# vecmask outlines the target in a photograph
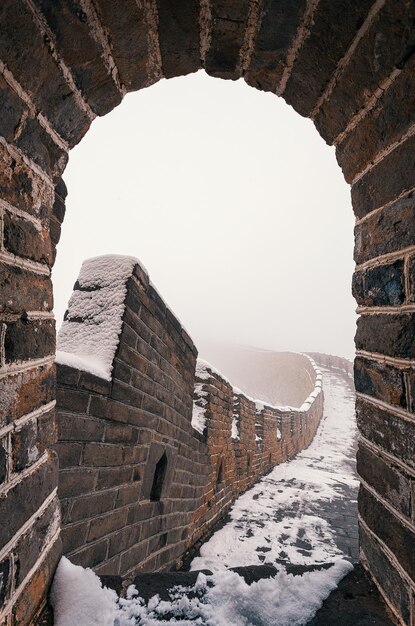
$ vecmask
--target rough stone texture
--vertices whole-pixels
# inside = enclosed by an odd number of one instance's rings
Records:
[[[91,385],[91,376],[67,366],[58,365],[58,442],[56,446],[60,461],[59,495],[63,513],[62,539],[64,552],[76,563],[94,567],[98,573],[120,574],[129,577],[140,571],[164,570],[178,565],[185,551],[207,533],[213,525],[227,510],[236,497],[276,464],[286,460],[311,442],[321,417],[323,400],[321,391],[302,414],[268,408],[258,411],[254,402],[241,395],[235,396],[230,384],[211,371],[208,380],[196,379],[198,388],[202,383],[206,401],[207,428],[203,436],[191,427],[195,379],[196,350],[179,323],[150,284],[147,276],[137,264],[127,283],[126,305],[119,345],[114,359],[112,383],[96,380]],[[309,375],[303,391],[304,399],[314,388],[311,382],[317,377],[309,358],[292,354],[298,370],[306,369]],[[232,418],[238,416],[240,440],[231,439]],[[167,467],[166,473],[155,488],[155,475],[164,463]],[[283,434],[280,441],[277,437],[277,424]]]
[[[306,5],[305,0],[284,0],[280,2],[273,2],[273,0],[266,0],[261,4],[259,24],[250,65],[245,75],[245,79],[249,85],[261,90],[275,92],[280,81],[285,67],[286,57],[294,38]]]
[[[354,378],[356,391],[379,399],[390,404],[399,406],[407,408],[406,388],[404,372],[400,369],[363,358],[357,357],[355,361],[354,372]]]
[[[205,68],[208,74],[223,78],[238,79],[241,73],[240,62],[240,52],[243,45],[248,16],[249,4],[249,0],[239,0],[231,2],[228,0],[214,0],[210,3],[211,19],[211,39],[205,62]]]
[[[355,272],[353,277],[352,288],[353,294],[358,304],[365,306],[400,306],[405,300],[404,273],[404,264],[402,260],[399,260],[394,263],[381,265],[361,272]]]

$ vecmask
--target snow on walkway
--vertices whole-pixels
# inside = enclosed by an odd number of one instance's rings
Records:
[[[332,561],[345,557],[357,560],[357,527],[356,502],[358,486],[354,460],[357,435],[354,406],[354,394],[351,383],[343,375],[331,370],[323,370],[324,414],[316,435],[311,445],[292,460],[277,466],[265,477],[236,501],[230,512],[230,521],[201,547],[200,555],[192,560],[191,570],[207,569],[215,571],[230,567],[287,561],[293,564],[310,564]]]

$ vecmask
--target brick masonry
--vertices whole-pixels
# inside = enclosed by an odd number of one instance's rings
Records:
[[[266,0],[237,0],[227,3],[192,0],[186,3],[168,0],[140,3],[126,0],[123,14],[113,13],[110,0],[79,0],[54,2],[46,0],[3,0],[0,11],[0,262],[1,266],[0,335],[0,442],[0,517],[10,507],[20,512],[20,498],[31,496],[30,482],[47,467],[51,477],[49,494],[37,510],[24,507],[16,520],[15,533],[0,548],[0,567],[2,572],[0,621],[27,624],[44,601],[60,537],[44,528],[44,551],[20,581],[13,566],[21,537],[46,513],[48,498],[53,500],[57,481],[50,444],[54,436],[54,344],[51,271],[64,213],[65,187],[61,180],[70,148],[82,139],[95,116],[109,112],[128,91],[148,86],[162,78],[186,74],[201,68],[221,78],[244,78],[249,85],[281,95],[301,114],[311,118],[324,139],[335,146],[337,159],[352,190],[352,202],[356,218],[354,291],[361,315],[357,334],[359,422],[366,462],[379,460],[413,490],[415,473],[410,452],[414,447],[415,360],[413,351],[415,302],[414,153],[415,114],[411,105],[414,93],[414,7],[411,0],[288,0],[277,3]],[[387,522],[398,530],[404,525],[403,541],[415,535],[415,520],[384,492],[384,482],[368,481],[376,472],[367,471],[363,479],[366,496],[361,511],[361,562],[374,579],[399,622],[415,624],[415,579],[390,533],[380,536],[373,519],[378,504],[388,510]],[[393,572],[394,586],[385,579],[385,571]]]
[[[60,462],[58,495],[61,503],[63,552],[75,563],[94,568],[99,574],[119,574],[130,579],[140,572],[148,572],[178,567],[184,553],[198,540],[204,536],[238,496],[276,464],[289,459],[311,442],[322,415],[323,399],[321,380],[312,361],[304,355],[292,355],[292,367],[309,372],[308,381],[302,390],[304,405],[301,409],[280,409],[259,405],[233,389],[230,383],[209,367],[195,377],[197,351],[187,334],[150,283],[146,272],[137,264],[128,278],[121,332],[113,363],[112,380],[106,381],[63,364],[57,364],[57,442],[55,446]],[[193,405],[202,402],[206,416],[206,428],[201,434],[191,426]],[[165,463],[167,468],[156,499],[154,494],[156,469]],[[232,420],[236,420],[239,436],[232,438]]]

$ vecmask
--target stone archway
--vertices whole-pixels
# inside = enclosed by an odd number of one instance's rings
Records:
[[[362,438],[357,462],[363,483],[360,496],[361,558],[394,611],[407,624],[413,619],[415,517],[414,500],[415,315],[414,143],[415,115],[411,106],[414,95],[415,8],[409,0],[234,0],[228,3],[221,0],[125,0],[117,11],[112,0],[4,0],[0,9],[0,208],[2,221],[0,256],[2,270],[0,353],[0,462],[1,490],[0,569],[1,620],[13,614],[14,624],[28,624],[42,601],[60,553],[56,460],[49,448],[54,439],[54,356],[55,340],[50,273],[64,215],[65,186],[61,180],[69,149],[81,140],[95,116],[108,114],[127,92],[149,86],[161,78],[182,75],[204,68],[211,76],[233,79],[243,77],[251,86],[280,95],[302,115],[312,119],[323,138],[334,146],[346,180],[351,184],[356,223],[354,292],[360,313],[356,338],[357,413]]]

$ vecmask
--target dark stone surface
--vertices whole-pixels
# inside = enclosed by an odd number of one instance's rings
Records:
[[[0,19],[2,26],[0,40],[0,58],[7,60],[7,66],[30,94],[34,103],[50,120],[59,134],[72,145],[78,142],[89,127],[90,122],[76,100],[74,94],[70,92],[63,75],[45,43],[41,32],[35,23],[32,13],[26,6],[11,0],[6,0],[1,4]]]
[[[395,507],[403,515],[409,519],[411,518],[411,479],[398,466],[394,466],[370,450],[362,443],[358,451],[357,458],[357,469],[360,476],[380,495]]]
[[[369,528],[389,549],[395,557],[400,565],[413,580],[415,577],[415,536],[408,527],[401,522],[399,518],[388,509],[367,490],[361,485],[359,497],[359,512],[362,518]]]
[[[357,330],[355,338],[355,344],[357,349],[378,353],[400,358],[415,359],[415,314],[411,313],[403,313],[401,314],[390,314],[362,315],[357,322]]]
[[[395,202],[381,211],[371,216],[366,220],[355,227],[355,245],[354,256],[356,263],[360,264],[381,255],[411,246],[415,244],[415,199],[411,193],[407,198]]]
[[[185,3],[180,0],[156,0],[159,23],[158,27],[160,51],[161,51],[163,75],[167,78],[191,73],[201,68],[201,62],[199,48],[199,2],[195,0],[189,0]]]
[[[392,201],[402,193],[413,188],[415,183],[414,175],[415,161],[415,137],[411,137],[387,156],[378,164],[354,184],[351,191],[353,208],[357,217],[363,217],[375,209],[379,208]]]
[[[380,546],[372,536],[370,536],[362,526],[360,529],[360,541],[362,553],[367,562],[371,563],[371,570],[373,575],[381,586],[386,596],[393,606],[397,607],[399,612],[407,624],[410,620],[410,599],[411,593],[406,582],[401,577],[390,561],[383,552]]]
[[[343,130],[347,123],[366,103],[371,95],[395,68],[399,66],[413,45],[415,34],[414,26],[415,8],[411,0],[403,0],[398,3],[388,2],[382,7],[359,42],[344,70],[340,75],[329,98],[323,105],[316,118],[316,126],[322,136],[328,143],[332,143],[336,136]]]
[[[407,419],[403,419],[360,398],[356,398],[356,411],[358,427],[363,436],[402,461],[412,468],[415,468],[415,462],[413,451],[415,448],[415,423]]]
[[[52,3],[47,0],[35,0],[55,36],[58,50],[71,70],[77,87],[96,114],[105,115],[121,102],[121,95],[102,58],[103,52],[92,33],[86,16],[79,0],[57,0]]]
[[[0,499],[0,512],[2,523],[0,526],[0,545],[5,546],[26,521],[35,513],[47,497],[57,485],[58,479],[57,459],[55,455],[50,461],[46,462],[38,469],[33,473],[28,476],[10,490],[7,498]]]
[[[322,607],[311,621],[309,621],[307,626],[332,626],[336,624],[343,626],[392,626],[396,622],[390,620],[385,604],[378,591],[373,584],[367,577],[360,565],[356,565],[353,571],[340,581],[338,588],[325,600]]]
[[[363,22],[372,3],[372,0],[365,0],[357,2],[350,2],[350,0],[321,0],[314,15],[310,34],[301,47],[283,95],[284,99],[297,111],[304,116],[308,116],[311,112],[331,77],[338,63],[348,48],[356,32]],[[329,23],[331,28],[326,28]],[[330,54],[326,54],[329,49]]]
[[[354,297],[359,305],[370,306],[398,306],[404,302],[405,298],[404,273],[404,265],[402,259],[391,264],[386,264],[378,266],[359,272],[355,272],[353,276],[352,289]]]
[[[245,75],[245,79],[249,85],[261,90],[275,92],[284,70],[287,52],[291,46],[304,12],[306,4],[305,0],[284,0],[277,2],[270,0],[265,0],[261,6],[260,22],[250,65]]]
[[[2,302],[0,305],[0,314],[23,314],[24,312],[37,310],[50,311],[53,305],[52,290],[52,285],[50,277],[35,274],[31,272],[18,267],[2,264],[0,267],[0,280],[2,288]]]
[[[392,366],[386,365],[360,357],[356,357],[354,365],[354,379],[356,391],[379,399],[390,404],[397,405],[405,409],[407,405],[406,398],[406,391],[405,380],[403,371]]]
[[[223,78],[237,79],[240,75],[239,60],[240,51],[244,42],[245,31],[247,23],[249,4],[248,0],[213,0],[210,4],[212,17],[211,34],[211,43],[206,55],[205,68],[208,74]]]
[[[409,103],[415,98],[415,58],[411,57],[390,88],[384,91],[378,105],[371,111],[363,119],[352,132],[348,134],[341,144],[337,147],[336,156],[347,181],[350,182],[374,157],[378,153],[394,142],[399,141],[402,135],[413,122],[413,110]]]
[[[7,323],[5,339],[5,358],[7,363],[23,360],[41,358],[49,355],[53,355],[55,351],[56,337],[55,324],[54,320],[30,320],[25,319],[14,322]]]

